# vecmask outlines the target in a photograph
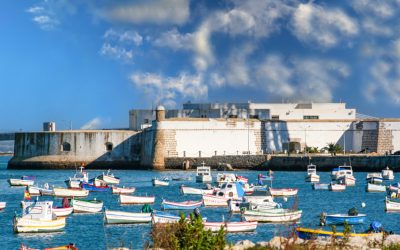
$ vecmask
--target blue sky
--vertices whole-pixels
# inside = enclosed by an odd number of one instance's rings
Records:
[[[168,107],[178,107],[185,101],[256,102],[290,102],[303,101],[326,102],[346,102],[361,113],[377,117],[399,117],[400,95],[400,0],[386,1],[363,0],[345,1],[310,1],[290,0],[286,1],[256,0],[195,1],[183,0],[92,1],[43,0],[39,1],[1,1],[0,6],[0,56],[0,99],[0,131],[20,130],[40,130],[43,121],[56,121],[58,129],[69,128],[71,121],[73,128],[128,128],[128,110],[134,108],[150,108],[160,102]]]

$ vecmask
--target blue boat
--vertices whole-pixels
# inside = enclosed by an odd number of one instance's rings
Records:
[[[318,237],[330,237],[334,236],[338,238],[342,238],[345,234],[342,232],[336,232],[325,230],[319,229],[303,228],[297,227],[296,229],[296,233],[298,237],[304,240],[310,240],[315,239]],[[355,236],[362,237],[367,237],[373,235],[372,231],[371,233],[367,232],[368,233],[351,233],[347,236],[353,237]]]
[[[203,201],[202,200],[198,201],[192,201],[178,202],[174,202],[163,200],[162,202],[162,206],[163,210],[192,210],[201,206],[202,206]]]
[[[92,191],[103,192],[107,191],[111,188],[108,186],[95,186],[94,184],[90,183],[84,183],[84,181],[81,185],[82,188],[86,190]]]
[[[349,215],[347,214],[333,214],[327,215],[329,214],[323,214],[323,223],[326,225],[341,225],[345,224],[345,222],[350,225],[362,224],[364,223],[366,218],[366,214]]]

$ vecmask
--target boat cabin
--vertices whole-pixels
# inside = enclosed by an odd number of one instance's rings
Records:
[[[53,207],[53,201],[41,201],[27,202],[23,201],[21,202],[22,208],[22,218],[34,219],[51,220],[52,220],[54,215],[53,214],[52,205]]]

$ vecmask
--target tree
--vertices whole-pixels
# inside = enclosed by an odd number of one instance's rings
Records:
[[[330,155],[336,156],[337,153],[342,153],[343,151],[342,147],[338,144],[334,143],[328,143],[326,147],[324,148],[330,153],[332,154]]]

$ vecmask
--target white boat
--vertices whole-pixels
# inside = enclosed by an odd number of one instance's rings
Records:
[[[23,176],[19,179],[14,179],[12,178],[8,180],[10,186],[30,186],[34,185],[34,177],[24,176]]]
[[[241,183],[235,182],[237,183],[224,183],[221,188],[221,189],[217,191],[215,195],[204,194],[202,195],[203,199],[204,206],[227,206],[228,204],[228,200],[233,199],[241,199],[244,195],[244,191],[242,186]]]
[[[312,164],[309,164],[307,167],[307,177],[305,178],[306,182],[319,182],[320,180],[320,176],[317,174],[316,169],[316,165]]]
[[[3,210],[6,206],[6,202],[0,202],[0,210]]]
[[[245,201],[254,204],[266,204],[267,202],[274,203],[273,196],[266,195],[264,196],[244,196],[243,199]]]
[[[392,180],[394,179],[394,175],[393,170],[389,169],[388,165],[386,168],[382,170],[382,178],[385,180]]]
[[[385,210],[389,212],[400,212],[400,201],[396,201],[391,199],[388,199],[386,196],[385,203]]]
[[[155,197],[153,196],[139,196],[123,195],[121,194],[119,198],[121,204],[151,204],[155,202]]]
[[[210,189],[206,188],[204,189],[189,187],[182,185],[181,188],[181,192],[184,194],[196,194],[200,195],[205,194],[213,194],[216,189],[212,188]]]
[[[86,197],[89,195],[89,191],[84,189],[77,189],[63,188],[59,188],[55,187],[54,189],[53,187],[54,196],[61,197]]]
[[[100,212],[103,208],[103,202],[98,200],[94,200],[76,199],[72,199],[71,204],[73,208],[74,213],[96,213]]]
[[[340,177],[337,180],[338,182],[347,186],[354,186],[356,182],[356,178],[352,175],[344,175]]]
[[[53,213],[58,217],[65,217],[71,214],[72,214],[73,210],[73,207],[53,207]]]
[[[151,216],[152,218],[151,223],[152,221],[152,224],[160,223],[164,224],[165,223],[175,223],[179,221],[180,220],[180,216],[163,212],[162,212],[156,211],[158,212],[153,212]]]
[[[229,183],[236,182],[237,180],[237,178],[235,174],[231,173],[218,173],[217,176],[217,183],[220,185],[224,183]]]
[[[104,181],[105,183],[110,184],[118,184],[120,183],[120,179],[119,178],[114,176],[111,172],[111,170],[108,170],[107,173],[104,173],[98,177],[97,178]]]
[[[134,193],[136,189],[134,188],[136,187],[122,187],[112,186],[112,193],[115,194],[129,194]]]
[[[203,222],[204,228],[206,230],[210,230],[213,232],[218,232],[222,226],[227,233],[244,232],[251,232],[256,230],[258,223],[257,221],[234,222],[209,222],[205,221],[207,222]]]
[[[302,212],[301,210],[279,209],[274,209],[270,210],[248,210],[244,211],[243,216],[244,217],[246,221],[272,222],[274,223],[293,222],[298,220],[301,218]]]
[[[273,201],[273,199],[263,199],[248,201],[246,197],[245,196],[243,201],[237,200],[229,200],[228,203],[228,208],[231,213],[235,213],[242,212],[242,210],[249,209],[263,210],[267,210],[276,208],[280,206],[281,205]],[[269,197],[273,198],[270,196],[269,196]]]
[[[271,188],[270,186],[269,191],[272,196],[293,196],[297,195],[298,191],[298,189],[296,188]]]
[[[332,191],[344,191],[346,189],[346,185],[342,184],[333,183],[329,184],[329,190]]]
[[[27,189],[29,193],[31,196],[48,195],[50,196],[53,195],[53,190],[50,189],[48,183],[46,183],[42,186],[44,187],[34,186],[28,186]]]
[[[80,184],[83,182],[88,183],[89,181],[89,176],[88,172],[82,170],[85,168],[81,167],[80,168],[80,172],[76,172],[73,177],[68,178],[70,179],[65,180],[65,182],[68,188],[80,188]]]
[[[57,218],[53,213],[52,209],[53,201],[46,201],[26,202],[22,201],[22,216],[15,216],[13,223],[14,232],[19,233],[28,233],[51,232],[56,232],[61,231],[64,229],[66,222],[65,218]]]
[[[339,166],[339,167],[333,169],[331,173],[331,178],[334,182],[335,181],[339,180],[342,176],[346,175],[349,176],[353,176],[353,173],[352,166],[347,166],[345,163],[343,166]]]
[[[161,180],[156,178],[152,179],[152,182],[153,186],[167,186],[169,185],[169,181],[166,179]]]
[[[375,184],[369,183],[367,183],[367,186],[366,191],[369,192],[386,192],[386,186],[382,185]]]
[[[366,179],[368,183],[377,184],[381,184],[383,182],[383,178],[381,173],[377,172],[373,173],[368,173]]]
[[[151,213],[133,212],[126,212],[120,211],[106,210],[104,215],[105,221],[108,224],[124,224],[143,223],[147,223],[151,222],[152,216],[151,218]]]
[[[196,182],[209,183],[213,182],[212,181],[211,169],[209,166],[205,166],[203,161],[202,166],[197,167],[196,174]]]

